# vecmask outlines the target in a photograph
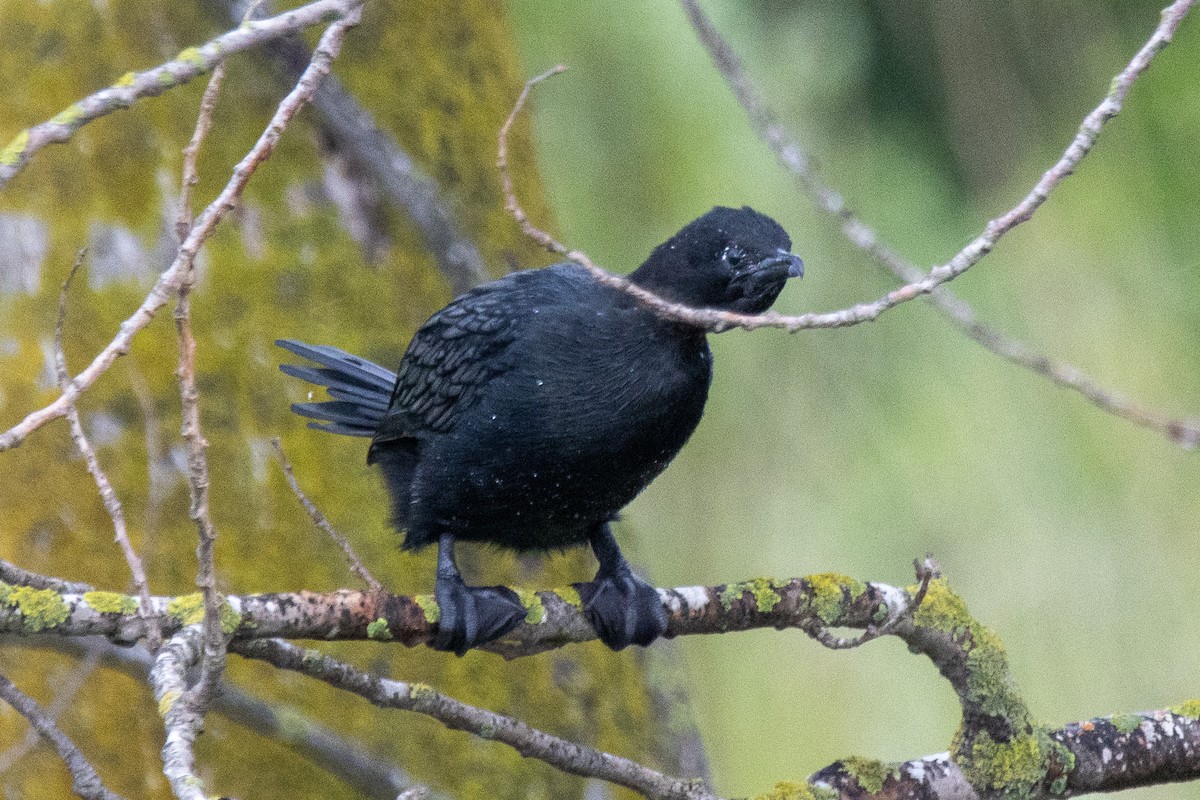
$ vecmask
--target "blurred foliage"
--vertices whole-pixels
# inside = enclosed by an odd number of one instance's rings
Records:
[[[1000,633],[1034,714],[1051,723],[1118,711],[1163,707],[1195,694],[1200,635],[1191,623],[1200,555],[1200,458],[1115,418],[980,349],[918,303],[890,312],[871,326],[791,335],[768,331],[714,336],[716,378],[705,421],[674,465],[629,509],[624,527],[660,586],[839,571],[859,578],[907,582],[912,558],[932,550],[979,618]],[[886,240],[919,264],[943,263],[991,218],[1015,204],[1070,141],[1078,125],[1157,24],[1162,2],[950,3],[859,0],[841,3],[788,0],[703,1],[785,122],[809,148],[823,175]],[[781,219],[806,262],[806,277],[780,300],[783,311],[826,310],[877,297],[894,284],[801,195],[749,127],[674,3],[560,3],[514,0],[511,7],[528,74],[564,61],[572,70],[537,90],[534,120],[540,161],[565,240],[614,270],[628,270],[678,225],[716,203],[749,204]],[[1200,158],[1200,21],[1194,12],[1133,91],[1094,152],[1032,221],[1005,238],[990,257],[952,285],[987,321],[1145,404],[1177,415],[1200,414]],[[749,795],[850,754],[900,760],[945,749],[958,722],[954,697],[930,666],[891,641],[844,653],[827,652],[801,635],[766,632],[680,642],[719,792]],[[1134,791],[1141,798],[1195,797],[1195,785]]]
[[[193,300],[204,433],[209,441],[219,575],[229,592],[335,588],[353,583],[340,554],[312,525],[284,484],[267,442],[280,434],[305,490],[352,540],[375,574],[396,591],[430,591],[434,572],[432,554],[402,555],[386,522],[386,500],[374,471],[366,468],[364,442],[314,434],[287,410],[306,390],[277,371],[276,336],[328,342],[394,366],[415,326],[449,298],[448,290],[406,219],[393,211],[380,221],[384,245],[368,256],[348,232],[336,196],[338,166],[307,110],[286,133],[275,156],[256,173],[240,210],[228,219],[203,251]],[[56,396],[46,370],[59,287],[80,247],[88,244],[87,281],[75,284],[66,326],[67,358],[76,372],[109,340],[171,258],[182,146],[189,140],[205,80],[90,124],[67,145],[46,149],[0,195],[0,387],[0,426],[7,427]],[[494,162],[496,133],[521,84],[506,17],[493,3],[474,0],[449,7],[436,2],[370,3],[362,24],[350,34],[334,72],[429,174],[494,271],[546,262],[502,210]],[[451,655],[368,644],[327,646],[336,655],[404,680],[425,681],[465,701],[511,714],[561,735],[652,762],[672,746],[662,737],[664,711],[644,684],[642,658],[590,646],[509,664],[489,654]],[[79,402],[84,422],[121,499],[156,594],[193,592],[195,537],[183,478],[174,326],[166,308],[122,360]],[[59,0],[36,4],[0,1],[0,72],[9,78],[0,107],[0,139],[6,140],[131,70],[152,66],[230,26],[231,22],[197,5]],[[265,696],[279,696],[434,786],[462,798],[583,796],[586,782],[416,716],[382,711],[297,676],[232,659],[228,679]],[[27,568],[121,590],[130,580],[97,494],[60,420],[0,457],[0,553]],[[146,686],[103,669],[93,675],[62,723],[112,788],[130,798],[169,797],[159,759],[162,727]],[[275,745],[212,715],[198,749],[203,775],[213,790],[245,797],[342,797],[349,789]],[[284,91],[258,55],[233,58],[203,153],[194,207],[208,203],[259,134]],[[463,553],[467,573],[484,581],[556,586],[591,576],[590,555],[526,561]],[[0,647],[0,670],[37,699],[47,703],[72,663],[53,653]],[[70,778],[53,753],[44,747],[0,777],[6,799],[68,796]],[[515,135],[513,155],[531,212],[548,217],[525,123]],[[0,711],[0,749],[24,735],[25,722],[6,707]]]

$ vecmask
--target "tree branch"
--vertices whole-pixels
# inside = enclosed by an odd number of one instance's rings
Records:
[[[602,780],[632,789],[647,797],[665,800],[715,800],[715,796],[700,782],[670,777],[635,762],[540,731],[514,718],[469,705],[441,693],[428,686],[387,679],[361,670],[312,650],[307,650],[276,638],[235,644],[233,649],[241,655],[265,661],[278,667],[302,673],[363,697],[379,707],[409,710],[434,718],[450,729],[466,731],[510,746],[524,757],[537,759],[568,773]]]
[[[29,697],[23,693],[5,677],[0,674],[0,697],[27,719],[37,732],[51,744],[65,763],[72,776],[72,790],[86,800],[124,800],[121,796],[107,789],[94,769],[80,750],[58,727],[52,719]]]
[[[175,260],[159,277],[139,308],[122,323],[116,336],[94,358],[87,368],[73,378],[64,394],[46,407],[30,413],[18,424],[0,434],[0,452],[20,445],[28,435],[49,422],[65,415],[68,404],[93,385],[130,346],[134,336],[147,326],[156,314],[177,292],[198,251],[227,213],[236,206],[245,187],[256,170],[273,152],[284,130],[301,107],[308,102],[321,78],[327,73],[334,51],[327,49],[328,44],[318,46],[309,68],[295,88],[280,104],[267,127],[254,146],[233,170],[233,174],[223,190],[198,218],[180,246]],[[356,21],[359,13],[357,4],[350,3],[350,9],[342,19]]]
[[[740,59],[695,0],[681,0],[694,30],[749,119],[754,130],[819,209],[836,218],[846,239],[888,269],[898,279],[908,284],[922,279],[921,269],[881,241],[876,232],[854,214],[840,195],[820,180],[810,159],[794,136],[778,122],[778,117],[746,73]],[[1189,450],[1200,445],[1200,422],[1172,419],[1134,404],[1131,400],[1107,389],[1073,366],[1056,362],[1019,341],[979,321],[972,307],[944,286],[931,291],[927,298],[959,331],[993,353],[1046,378],[1063,388],[1075,391],[1101,410],[1155,431]],[[1190,2],[1177,2],[1165,10],[1156,35],[1162,30],[1166,44],[1189,9]],[[1136,75],[1129,75],[1126,89]]]
[[[665,317],[715,333],[737,327],[749,330],[765,327],[781,328],[791,333],[808,329],[845,327],[873,321],[888,310],[929,293],[967,271],[986,256],[1004,235],[1029,218],[1092,148],[1105,123],[1118,113],[1132,84],[1168,42],[1196,0],[1179,0],[1164,11],[1161,24],[1126,68],[1112,82],[1110,92],[1084,120],[1076,136],[1057,163],[1050,168],[1020,203],[1004,214],[988,222],[984,230],[950,260],[876,300],[831,312],[783,315],[773,311],[752,315],[709,309],[696,309],[666,300],[598,267],[582,251],[570,250],[530,222],[518,202],[507,169],[507,134],[534,85],[566,70],[562,64],[528,81],[500,131],[497,163],[508,208],[526,234],[543,247],[585,267],[600,283],[627,292]]]
[[[114,84],[77,102],[47,121],[21,131],[0,153],[0,189],[23,169],[37,152],[50,144],[66,142],[86,124],[121,109],[128,108],[141,99],[160,95],[209,71],[231,55],[272,40],[298,32],[310,26],[346,16],[359,7],[363,0],[318,0],[266,20],[249,22],[198,47],[187,48],[174,59],[149,70],[127,73]]]

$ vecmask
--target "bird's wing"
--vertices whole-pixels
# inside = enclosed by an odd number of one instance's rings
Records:
[[[452,427],[456,418],[477,401],[487,383],[510,367],[506,352],[518,334],[523,316],[513,292],[505,292],[494,283],[464,295],[433,316],[416,333],[400,365],[388,410],[371,445],[412,437],[422,432],[443,432]]]

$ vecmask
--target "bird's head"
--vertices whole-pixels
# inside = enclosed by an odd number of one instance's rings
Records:
[[[771,218],[746,207],[736,209],[718,206],[690,223],[654,250],[646,261],[629,276],[632,281],[664,298],[697,308],[710,308],[745,313],[762,313],[774,303],[788,278],[803,276],[803,262],[790,252],[791,240],[781,226]]]

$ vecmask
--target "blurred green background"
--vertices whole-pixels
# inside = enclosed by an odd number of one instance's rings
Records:
[[[629,509],[622,530],[659,585],[682,585],[833,570],[863,578],[908,583],[912,558],[931,550],[978,617],[999,631],[1035,715],[1048,723],[1165,706],[1199,694],[1200,457],[1104,412],[966,341],[923,304],[913,302],[868,325],[836,331],[727,333],[714,338],[716,376],[707,416],[675,464]],[[1016,203],[1056,158],[1157,23],[1161,4],[1152,2],[710,2],[703,3],[788,126],[811,151],[823,176],[884,239],[920,265],[943,263],[992,219]],[[565,61],[572,69],[536,90],[533,115],[541,169],[565,240],[614,270],[627,270],[676,227],[716,203],[752,205],[782,221],[806,262],[806,278],[787,290],[777,307],[786,312],[833,309],[881,295],[894,284],[803,197],[753,133],[674,2],[566,3],[516,0],[510,6],[528,74]],[[1036,216],[1002,241],[991,256],[951,286],[988,322],[1153,408],[1183,416],[1200,410],[1200,19],[1189,19],[1132,93],[1094,152]],[[890,640],[847,652],[827,652],[798,632],[765,632],[681,640],[691,692],[721,792],[746,795],[850,753],[899,760],[944,750],[957,723],[956,699],[930,665]],[[1198,797],[1200,787],[1181,786],[1132,791],[1139,798]]]

